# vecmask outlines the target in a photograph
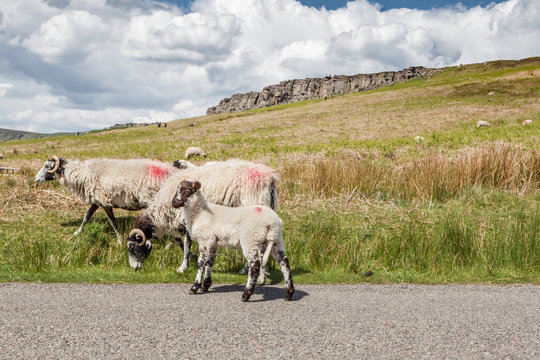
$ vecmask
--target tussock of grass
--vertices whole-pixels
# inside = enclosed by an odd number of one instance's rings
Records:
[[[506,143],[487,144],[480,148],[472,148],[464,149],[451,156],[432,151],[425,156],[403,163],[392,161],[392,155],[383,155],[378,158],[344,158],[314,157],[301,162],[288,164],[283,169],[284,189],[290,193],[307,193],[317,197],[330,198],[343,193],[349,194],[360,193],[369,196],[384,194],[404,199],[441,200],[450,198],[472,187],[486,187],[520,193],[535,192],[540,186],[540,152],[532,149],[528,150]]]

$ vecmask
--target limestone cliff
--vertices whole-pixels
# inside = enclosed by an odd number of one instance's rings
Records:
[[[299,79],[284,81],[278,84],[265,87],[261,92],[251,92],[242,94],[238,93],[231,96],[220,101],[218,105],[207,109],[207,114],[214,114],[248,110],[258,108],[279,104],[295,102],[309,99],[322,98],[329,96],[369,90],[405,81],[417,77],[429,77],[437,70],[423,67],[411,67],[402,71],[388,72],[384,72],[372,74],[359,74],[351,76],[340,75],[332,76],[326,76],[323,78],[315,78]]]

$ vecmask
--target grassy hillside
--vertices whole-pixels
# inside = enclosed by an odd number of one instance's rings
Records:
[[[510,282],[540,282],[540,57],[517,61],[501,61],[443,69],[429,80],[418,79],[378,90],[236,113],[207,116],[170,122],[167,128],[150,127],[115,130],[84,135],[20,141],[0,145],[0,152],[6,156],[2,165],[22,168],[17,175],[0,177],[0,281],[191,282],[194,276],[194,267],[185,276],[174,273],[182,255],[178,247],[166,247],[166,239],[157,243],[143,270],[136,273],[129,269],[126,248],[116,245],[114,234],[101,209],[80,237],[71,238],[87,208],[54,183],[34,185],[34,176],[49,155],[83,159],[95,157],[136,158],[141,157],[170,161],[181,158],[186,147],[194,145],[203,147],[209,156],[205,161],[238,157],[262,162],[275,167],[283,179],[280,185],[280,214],[284,221],[285,238],[294,276],[297,282]],[[235,274],[244,262],[238,252],[220,251],[215,273],[216,281],[244,282],[244,278]],[[117,211],[121,230],[127,235],[131,227],[134,213]],[[476,128],[478,120],[486,120],[492,125],[488,128]],[[273,269],[272,280],[280,281],[279,272]],[[524,119],[534,120],[532,124],[522,126]],[[425,139],[420,142],[414,141],[417,135]],[[364,275],[369,269],[373,276]]]
[[[47,134],[38,133],[16,130],[4,129],[0,128],[0,142],[15,140],[33,139],[51,137],[56,136],[67,135],[67,133]]]

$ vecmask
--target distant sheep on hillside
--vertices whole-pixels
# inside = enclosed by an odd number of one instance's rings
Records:
[[[478,121],[477,124],[477,128],[484,127],[488,127],[491,125],[486,121]]]
[[[188,147],[185,152],[185,158],[188,159],[189,159],[194,156],[201,156],[205,158],[207,157],[206,153],[199,147]]]

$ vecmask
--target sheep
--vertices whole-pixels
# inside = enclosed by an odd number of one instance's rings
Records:
[[[487,121],[483,121],[481,120],[477,122],[477,128],[484,127],[489,127],[490,125]]]
[[[147,209],[143,210],[136,219],[127,240],[130,266],[135,270],[140,269],[145,259],[149,256],[154,239],[167,235],[171,235],[176,238],[186,236],[183,247],[184,255],[183,262],[176,272],[183,273],[188,266],[191,242],[190,234],[186,230],[182,211],[171,207],[171,199],[176,192],[181,182],[188,178],[196,180],[204,180],[203,189],[208,197],[209,201],[222,205],[234,207],[254,205],[265,205],[277,211],[277,183],[280,177],[274,170],[266,166],[243,160],[232,159],[225,161],[211,162],[199,167],[187,168],[175,174],[164,182]]]
[[[35,179],[37,183],[59,179],[62,185],[90,207],[84,217],[80,226],[73,236],[80,234],[84,226],[100,206],[105,210],[110,224],[114,230],[119,244],[123,243],[121,238],[113,211],[114,207],[129,210],[139,210],[146,208],[163,181],[179,170],[174,167],[157,161],[138,159],[126,160],[104,159],[90,159],[85,161],[71,160],[55,156],[45,162],[37,174]]]
[[[206,153],[199,147],[188,147],[185,152],[185,158],[188,159],[189,159],[194,156],[201,156],[205,158],[207,157]]]
[[[211,273],[219,246],[237,249],[241,249],[249,264],[249,274],[247,284],[241,298],[242,302],[247,302],[253,293],[261,266],[265,267],[271,252],[283,274],[287,290],[285,300],[290,301],[294,292],[294,288],[288,259],[285,255],[285,249],[282,233],[282,222],[278,215],[271,208],[263,206],[256,206],[232,208],[208,202],[201,190],[201,182],[183,181],[172,199],[172,208],[182,208],[187,230],[193,240],[198,241],[200,253],[198,261],[196,279],[190,290],[191,294],[196,294],[200,288],[204,292],[208,291],[212,283]],[[201,278],[205,270],[204,280]]]
[[[425,139],[424,137],[420,136],[416,136],[414,139],[416,143],[423,143]]]
[[[533,123],[533,120],[527,119],[525,120],[523,120],[522,125],[528,125]]]

